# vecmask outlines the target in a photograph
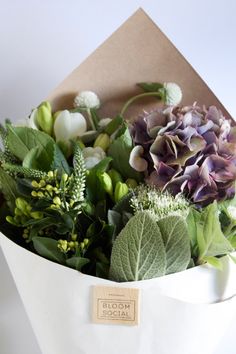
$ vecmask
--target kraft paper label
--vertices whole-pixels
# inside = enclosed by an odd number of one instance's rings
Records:
[[[139,289],[131,288],[112,287],[100,286],[93,286],[93,323],[109,324],[138,325],[139,323]]]

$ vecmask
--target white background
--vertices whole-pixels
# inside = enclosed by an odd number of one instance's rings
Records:
[[[76,0],[0,0],[0,120],[5,118],[18,119],[24,117],[47,96],[50,91],[132,14],[140,5],[146,11],[172,41],[203,78],[233,116],[236,117],[236,67],[235,63],[236,49],[236,23],[235,19],[236,7],[236,0],[171,0],[167,1],[153,0],[148,1],[120,0],[116,2],[101,0],[90,1]],[[0,354],[41,354],[5,261],[0,250]],[[235,328],[231,328],[218,350],[215,354],[232,354],[236,352],[236,347],[234,338]]]

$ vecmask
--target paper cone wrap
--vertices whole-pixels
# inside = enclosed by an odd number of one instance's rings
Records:
[[[223,258],[223,270],[219,271],[207,265],[195,267],[186,271],[154,279],[136,282],[117,283],[86,275],[69,268],[54,263],[32,253],[17,245],[1,234],[0,243],[31,322],[43,354],[175,354],[213,354],[221,337],[227,329],[236,310],[236,267],[229,257]],[[143,11],[139,10],[82,64],[52,92],[49,98],[55,110],[71,107],[75,94],[81,90],[91,90],[97,93],[104,104],[101,110],[102,117],[113,116],[118,113],[123,103],[132,95],[140,92],[135,83],[144,81],[175,82],[183,89],[183,104],[191,104],[195,101],[201,104],[218,106],[229,119],[229,114],[202,80],[177,50]],[[140,289],[140,323],[135,326],[96,324],[92,323],[92,288],[97,285]],[[143,103],[138,103],[128,111],[128,117],[132,118],[143,109]],[[156,101],[151,100],[146,103],[151,108]]]

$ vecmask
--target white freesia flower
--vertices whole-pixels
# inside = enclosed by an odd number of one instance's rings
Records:
[[[165,103],[168,105],[177,105],[181,102],[182,98],[182,92],[180,87],[175,83],[165,83],[164,82],[163,87],[165,91]]]
[[[100,106],[100,101],[98,97],[94,92],[90,91],[82,91],[75,97],[74,102],[74,106],[77,107],[92,109],[93,108],[99,108]]]
[[[112,120],[111,118],[105,118],[101,119],[98,123],[99,127],[101,128],[105,128]]]
[[[26,127],[38,130],[37,119],[37,108],[31,112],[30,116],[24,119],[17,120],[14,124],[14,126],[19,127]]]
[[[68,141],[73,138],[80,136],[81,136],[85,133],[87,128],[87,124],[85,119],[83,115],[80,113],[72,113],[67,110],[62,110],[59,114],[56,119],[54,125],[54,131],[56,139],[56,141]]]
[[[82,150],[85,163],[85,166],[88,170],[92,168],[96,165],[102,160],[104,159],[106,155],[103,149],[99,147],[94,147],[96,148],[91,147],[87,147]]]
[[[236,220],[236,207],[234,206],[228,206],[227,209],[227,211],[231,219],[232,218],[234,220]]]

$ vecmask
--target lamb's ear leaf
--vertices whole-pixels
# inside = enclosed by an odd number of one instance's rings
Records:
[[[191,256],[190,243],[190,239],[187,228],[186,223],[182,217],[178,216],[168,216],[164,218],[159,220],[158,223],[166,250],[166,257],[167,263],[166,274],[174,273],[186,270],[190,262]]]
[[[111,256],[110,279],[120,282],[123,281],[134,281],[153,278],[164,275],[166,271],[166,255],[165,248],[160,230],[156,222],[155,216],[154,216],[147,211],[143,211],[138,213],[130,219],[124,228],[120,233],[114,242]]]

